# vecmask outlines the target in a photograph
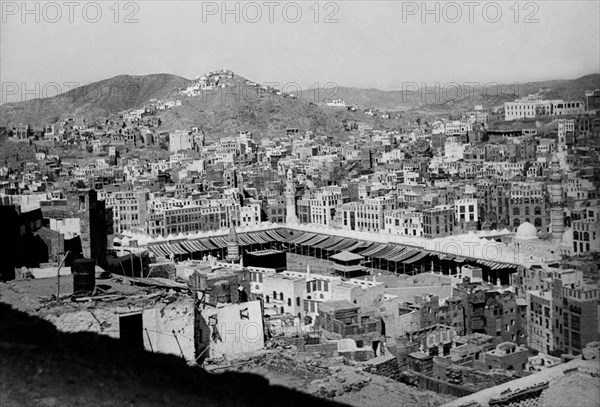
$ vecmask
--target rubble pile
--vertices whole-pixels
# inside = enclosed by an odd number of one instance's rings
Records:
[[[358,368],[354,368],[338,366],[329,368],[330,375],[321,379],[314,380],[309,384],[308,392],[318,396],[331,398],[344,395],[346,393],[359,391],[365,387],[372,379],[370,375]]]
[[[398,366],[397,360],[398,359],[394,358],[382,363],[372,366],[367,367],[365,370],[370,373],[382,376],[398,381],[402,382],[403,376]]]

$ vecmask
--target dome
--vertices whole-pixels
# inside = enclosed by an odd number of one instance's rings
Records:
[[[537,230],[534,225],[528,222],[525,222],[519,226],[517,230],[515,238],[521,240],[525,240],[536,239],[537,237]]]

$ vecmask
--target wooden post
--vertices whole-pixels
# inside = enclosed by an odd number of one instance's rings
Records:
[[[67,251],[64,256],[62,260],[59,264],[59,266],[57,270],[57,291],[56,300],[59,301],[60,295],[60,270],[62,267],[66,259],[66,258],[70,252],[71,251]]]
[[[153,348],[149,334],[147,328],[145,328],[146,333],[148,340],[148,342],[150,346],[152,353],[153,351],[154,353]]]
[[[183,351],[181,347],[175,331],[176,330],[172,330],[172,332],[178,345],[179,349],[181,353],[182,358],[185,360],[185,355],[184,357]]]

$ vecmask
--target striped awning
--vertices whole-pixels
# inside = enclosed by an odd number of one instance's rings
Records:
[[[430,253],[425,251],[421,253],[408,259],[404,261],[402,261],[406,264],[410,264],[420,260],[430,254]]]
[[[317,248],[330,250],[330,248],[336,245],[342,241],[343,241],[343,238],[338,237],[334,236],[329,237],[323,241],[317,244],[313,245],[313,247]]]
[[[419,254],[419,250],[411,248],[408,249],[408,250],[403,253],[399,256],[394,257],[394,261],[399,262],[403,262],[407,259]]]
[[[342,241],[335,245],[329,248],[328,249],[328,250],[337,251],[341,251],[346,250],[350,247],[356,245],[354,244],[359,243],[356,240],[352,239],[343,239]]]
[[[202,251],[202,249],[200,245],[195,241],[183,241],[185,242],[181,242],[181,246],[188,252],[191,253],[195,252]]]
[[[288,239],[277,232],[278,231],[271,230],[265,232],[270,238],[276,240],[274,241],[283,242],[287,242],[288,240]]]
[[[355,250],[360,249],[364,249],[372,245],[371,243],[362,241],[358,241],[352,245],[343,249],[344,250],[352,252]]]
[[[255,241],[246,234],[238,234],[237,236],[239,241],[242,246],[248,246],[256,243]]]
[[[167,253],[166,253],[161,249],[161,245],[152,245],[147,247],[148,250],[158,257],[168,257]]]
[[[370,255],[370,257],[382,258],[386,258],[389,253],[392,252],[395,248],[394,246],[390,245],[384,245],[384,247],[378,251]]]
[[[313,247],[317,244],[326,240],[330,237],[326,235],[319,235],[315,236],[311,239],[300,244],[303,245]]]
[[[309,240],[316,236],[317,235],[313,233],[309,233],[299,232],[302,233],[298,236],[293,237],[292,239],[288,240],[288,243],[293,244],[301,244],[301,243]]]
[[[400,247],[400,250],[398,251],[394,254],[389,256],[388,261],[392,261],[396,262],[400,259],[404,258],[405,254],[410,251],[412,251],[413,250],[406,247]]]
[[[248,238],[249,237],[259,244],[265,244],[270,243],[274,240],[265,232],[260,232],[256,233],[252,233],[248,234]]]
[[[450,261],[455,259],[455,257],[458,257],[452,254],[446,254],[438,253],[437,256],[442,260],[446,260]]]
[[[209,239],[215,246],[219,248],[223,248],[227,246],[227,241],[225,237],[210,237]]]
[[[386,260],[391,261],[391,259],[400,253],[404,251],[404,247],[394,245],[396,246],[392,246],[391,250],[385,254],[382,258],[383,258]]]
[[[493,270],[508,268],[517,268],[517,266],[512,264],[493,262],[495,261],[481,260],[478,259],[476,262],[487,267],[488,267]]]
[[[372,246],[363,251],[358,253],[360,255],[365,257],[373,255],[373,254],[378,252],[387,247],[387,244],[383,244],[379,243],[380,244],[375,244]]]
[[[175,243],[173,244],[166,244],[160,245],[160,248],[170,256],[171,254],[175,255],[176,254],[186,254],[190,252],[185,248],[181,247],[179,243]]]

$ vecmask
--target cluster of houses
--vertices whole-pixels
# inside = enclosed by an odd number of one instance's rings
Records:
[[[161,129],[159,110],[177,107],[181,101],[153,101],[149,106],[90,123],[74,118],[39,129],[23,126],[6,129],[10,143],[29,142],[38,149],[31,161],[0,164],[0,209],[14,218],[15,242],[35,242],[39,255],[24,258],[16,250],[9,264],[15,269],[48,267],[67,252],[78,252],[105,267],[107,252],[116,259],[128,252],[132,261],[118,264],[134,283],[176,290],[182,305],[164,312],[165,306],[151,301],[122,312],[124,320],[106,319],[109,324],[130,324],[126,317],[137,314],[143,325],[161,333],[143,338],[141,346],[181,355],[191,362],[261,350],[269,338],[282,336],[304,348],[363,361],[390,354],[418,381],[443,381],[454,394],[465,394],[547,368],[577,357],[598,358],[598,286],[588,278],[596,272],[600,240],[599,154],[600,116],[591,106],[532,121],[498,121],[499,115],[480,106],[452,117],[419,118],[398,128],[375,128],[368,122],[345,123],[347,136],[342,141],[307,129],[284,127],[270,138],[243,129],[227,137],[209,138],[200,126],[167,132]],[[234,77],[230,70],[207,73],[185,91],[191,96]],[[52,145],[74,144],[85,157],[62,156]],[[74,325],[66,318],[46,315],[69,330]],[[130,153],[163,150],[162,158]],[[189,317],[189,325],[177,326],[176,315]],[[346,106],[344,100],[330,102],[334,106]],[[454,244],[460,252],[447,251]]]

